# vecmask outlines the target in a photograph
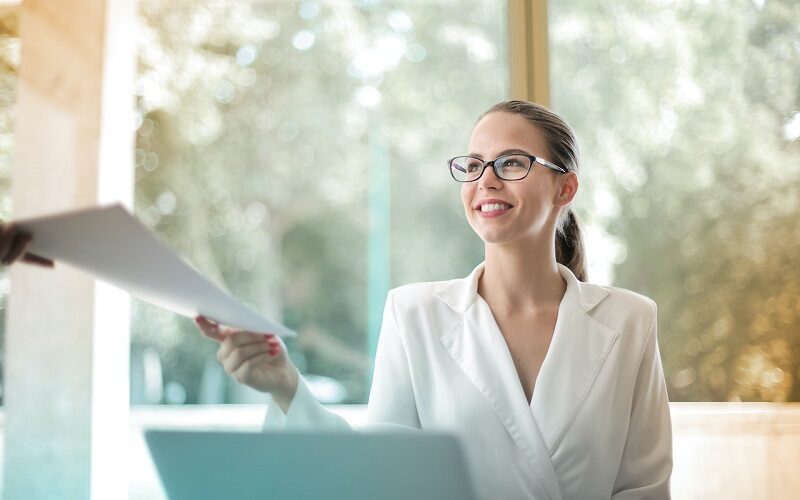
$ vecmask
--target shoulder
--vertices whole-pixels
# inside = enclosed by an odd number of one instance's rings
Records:
[[[654,313],[657,306],[654,300],[644,295],[628,289],[617,287],[609,286],[589,285],[600,288],[608,292],[606,299],[601,304],[607,308],[620,309],[624,310],[632,314],[639,314],[651,317]]]
[[[455,280],[450,281],[422,282],[407,284],[390,290],[388,294],[384,314],[384,326],[388,326],[402,339],[407,348],[420,348],[433,340],[441,333],[448,330],[459,318],[439,295],[442,289]]]
[[[462,314],[458,312],[459,302],[468,299],[473,293],[469,293],[469,286],[465,286],[465,280],[462,278],[445,281],[419,282],[405,285],[390,290],[387,299],[385,314],[401,330],[406,331],[408,335],[428,337],[437,332],[441,333],[446,331],[462,318]]]
[[[439,290],[458,280],[448,280],[444,281],[418,282],[407,284],[391,289],[388,294],[387,302],[391,303],[396,312],[402,312],[420,308],[425,309],[430,308],[441,301],[436,297]]]
[[[594,319],[622,335],[638,337],[644,340],[650,333],[655,334],[657,311],[657,306],[655,301],[644,295],[624,288],[589,284],[582,284],[586,287],[595,287],[598,292],[605,293],[605,296],[589,313]]]

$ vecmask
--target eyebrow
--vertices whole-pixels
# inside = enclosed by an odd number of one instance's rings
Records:
[[[497,157],[509,154],[521,154],[534,156],[522,149],[508,149],[499,153]],[[483,156],[479,153],[469,153],[468,156],[479,158],[483,160]]]

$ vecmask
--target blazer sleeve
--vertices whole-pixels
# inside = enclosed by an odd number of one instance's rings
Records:
[[[385,425],[407,428],[421,428],[418,416],[411,376],[407,346],[399,329],[395,307],[394,292],[390,290],[385,306],[382,325],[377,347],[373,379],[368,405],[366,422],[372,426]]]
[[[408,358],[401,339],[394,311],[393,296],[391,291],[387,298],[377,349],[373,379],[364,429],[377,430],[419,428],[408,364]],[[296,393],[286,414],[269,396],[266,417],[262,428],[266,431],[282,429],[350,429],[348,422],[340,416],[328,410],[314,397],[304,380],[300,377]]]
[[[326,409],[314,396],[301,376],[298,381],[298,386],[294,397],[287,412],[283,412],[281,408],[270,395],[268,400],[266,417],[261,430],[268,431],[284,429],[289,430],[307,430],[311,429],[320,430],[345,430],[350,429],[349,423],[341,416]]]
[[[670,487],[669,482],[672,470],[672,444],[670,410],[666,386],[657,342],[656,327],[656,305],[652,303],[652,321],[641,359],[635,384],[629,427],[620,467],[615,483],[612,496],[612,500],[647,499],[670,499]]]

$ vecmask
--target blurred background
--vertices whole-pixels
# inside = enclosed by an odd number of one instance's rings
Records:
[[[281,1],[251,2],[139,2],[135,208],[138,216],[180,255],[240,299],[302,333],[290,346],[294,360],[308,373],[330,378],[328,401],[362,403],[368,396],[369,373],[386,291],[403,283],[464,277],[482,258],[482,245],[464,221],[457,186],[448,175],[444,160],[465,151],[469,132],[480,112],[509,95],[506,4],[492,0],[448,1]],[[552,2],[549,21],[552,108],[574,126],[582,152],[582,184],[576,206],[585,228],[591,281],[629,288],[654,298],[659,305],[659,338],[672,401],[800,401],[800,78],[800,7],[794,0],[719,2],[630,1],[622,5],[586,0]],[[132,318],[132,403],[244,403],[252,397],[226,383],[213,356],[215,346],[199,337],[191,321],[136,301]],[[0,214],[7,220],[13,211],[8,184],[14,149],[15,76],[19,62],[18,9],[6,7],[0,21]],[[5,276],[0,283],[3,299],[10,289]]]
[[[287,346],[321,401],[334,404],[364,404],[387,289],[414,281],[449,279],[466,275],[482,258],[482,244],[466,223],[445,159],[466,152],[468,135],[478,115],[492,104],[510,97],[509,12],[507,3],[494,0],[338,0],[203,2],[139,1],[137,25],[135,212],[147,226],[201,272],[256,309],[300,332]],[[795,0],[633,0],[626,2],[563,0],[547,5],[550,105],[575,128],[582,154],[581,190],[576,203],[588,249],[590,281],[632,289],[653,298],[659,305],[659,339],[671,402],[800,402],[800,4]],[[131,318],[131,405],[255,404],[265,397],[228,379],[215,359],[216,345],[201,338],[191,321],[135,300]],[[20,61],[19,6],[0,7],[0,218],[11,219],[10,172],[14,155],[15,92]],[[4,313],[10,283],[0,274],[0,315]]]

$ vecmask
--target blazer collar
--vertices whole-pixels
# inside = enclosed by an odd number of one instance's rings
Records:
[[[527,404],[510,352],[487,304],[477,294],[477,284],[485,266],[482,262],[465,278],[443,283],[434,294],[458,314],[458,320],[440,336],[440,341],[451,357],[484,397],[526,457],[532,477],[531,485],[537,493],[535,497],[562,500],[560,487],[551,457],[572,423],[617,337],[617,333],[592,318],[588,312],[610,293],[606,288],[579,282],[568,268],[559,264],[559,270],[568,285],[561,303],[552,342],[539,374],[531,405]]]
[[[441,284],[433,294],[444,302],[455,311],[463,315],[477,299],[478,281],[484,272],[485,262],[480,262],[469,275],[464,278],[448,281]],[[579,281],[568,267],[558,263],[558,269],[567,284],[565,298],[569,298],[580,306],[584,312],[588,312],[607,296],[609,292],[606,288]]]

